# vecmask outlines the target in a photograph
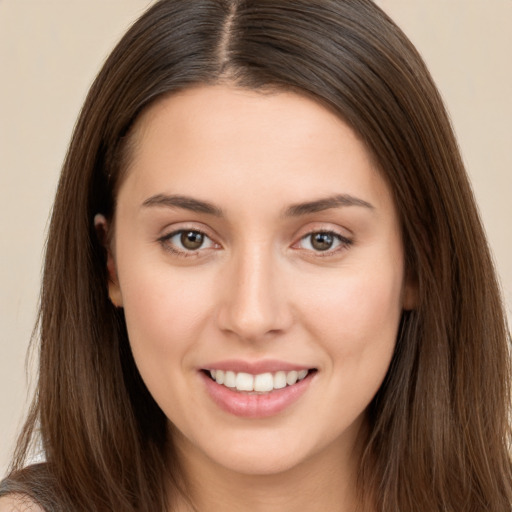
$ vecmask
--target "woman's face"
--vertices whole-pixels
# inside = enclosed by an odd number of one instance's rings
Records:
[[[381,384],[392,357],[402,308],[410,306],[412,293],[404,283],[404,260],[398,219],[389,190],[359,138],[337,116],[310,99],[291,93],[264,94],[227,86],[203,86],[170,96],[153,105],[137,123],[132,159],[119,192],[112,253],[109,257],[111,299],[124,309],[134,359],[149,390],[174,427],[177,442],[183,456],[242,473],[272,474],[290,469],[308,461],[350,457],[368,405]]]

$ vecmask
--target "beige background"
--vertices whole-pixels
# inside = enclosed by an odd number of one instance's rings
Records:
[[[28,381],[24,368],[25,354],[35,316],[45,230],[60,167],[72,128],[87,89],[105,57],[127,27],[151,2],[147,0],[0,0],[0,374],[0,474],[5,471],[9,453],[25,407]],[[379,4],[398,22],[416,45],[427,61],[448,105],[480,206],[510,309],[512,302],[512,235],[510,226],[512,219],[512,142],[511,131],[512,109],[512,0],[379,0]]]

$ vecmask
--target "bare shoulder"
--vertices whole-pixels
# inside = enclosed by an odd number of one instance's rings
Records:
[[[35,503],[29,498],[25,496],[13,494],[8,496],[0,497],[0,512],[45,512],[40,506]]]

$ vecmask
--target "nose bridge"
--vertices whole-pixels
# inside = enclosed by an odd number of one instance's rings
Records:
[[[287,310],[286,297],[283,293],[282,284],[274,251],[264,243],[258,243],[242,248],[234,254],[227,271],[228,277],[226,296],[221,313],[221,328],[236,333],[239,337],[249,340],[256,340],[268,334],[284,330],[287,326],[291,315]]]

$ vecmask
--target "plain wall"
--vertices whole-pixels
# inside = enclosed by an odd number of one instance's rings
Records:
[[[88,88],[109,51],[128,26],[151,2],[147,0],[0,0],[0,354],[0,474],[4,473],[17,431],[27,404],[27,378],[24,366],[26,352],[36,314],[45,232],[60,168],[74,123]],[[512,0],[381,0],[376,2],[394,18],[416,45],[426,60],[448,106],[480,207],[509,307],[512,303],[512,201],[510,197],[512,182],[511,120],[512,116],[512,30]]]

